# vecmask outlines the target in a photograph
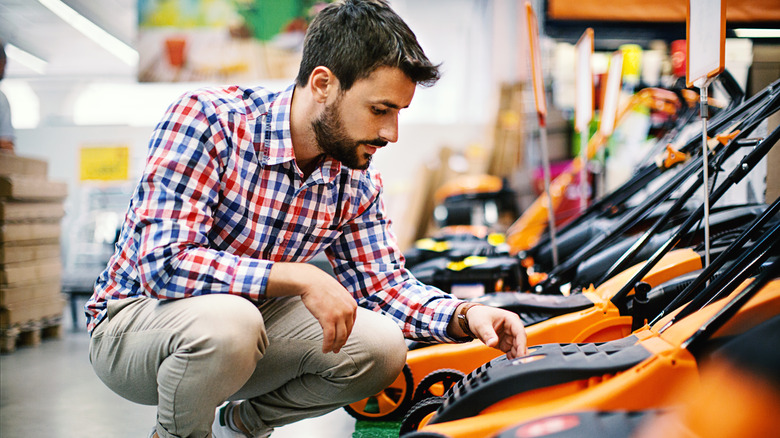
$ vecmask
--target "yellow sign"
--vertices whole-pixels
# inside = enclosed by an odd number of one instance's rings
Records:
[[[124,181],[128,180],[129,148],[126,146],[108,146],[104,147],[80,147],[80,180],[83,181],[95,180],[100,181]]]

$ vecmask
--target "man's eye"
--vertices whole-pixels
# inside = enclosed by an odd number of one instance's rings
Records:
[[[371,107],[371,110],[374,114],[379,115],[383,115],[387,113],[387,110],[378,108],[379,107]]]

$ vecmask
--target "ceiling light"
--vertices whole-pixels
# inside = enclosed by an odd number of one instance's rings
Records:
[[[738,28],[733,30],[737,37],[744,38],[780,38],[780,29],[756,28]]]
[[[17,47],[9,43],[5,45],[5,49],[7,57],[30,69],[39,74],[44,74],[47,66],[48,62],[32,54]]]
[[[138,52],[130,46],[113,36],[86,18],[60,0],[37,0],[44,6],[66,22],[128,65],[137,67],[139,56]]]

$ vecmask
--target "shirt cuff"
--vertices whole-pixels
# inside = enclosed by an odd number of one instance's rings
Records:
[[[438,342],[451,343],[463,342],[463,339],[450,336],[447,329],[451,319],[453,318],[458,306],[465,301],[454,299],[443,299],[445,300],[440,300],[434,308],[434,316],[429,328],[431,336]]]
[[[243,296],[256,303],[260,302],[266,298],[266,290],[268,279],[273,262],[266,260],[261,260],[244,257],[241,257],[235,269],[235,273],[231,289],[231,293]]]

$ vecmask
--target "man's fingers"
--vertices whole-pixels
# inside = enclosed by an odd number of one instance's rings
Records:
[[[340,323],[336,325],[336,335],[333,343],[333,347],[331,351],[338,353],[345,343],[348,337],[347,329],[346,324]]]
[[[334,327],[329,325],[321,324],[323,331],[323,343],[322,352],[327,353],[333,350],[334,340],[335,342],[336,335]]]
[[[506,336],[506,340],[508,343],[508,357],[512,359],[523,356],[527,354],[527,345],[526,347],[527,340],[524,328],[522,325],[518,331],[516,326],[514,330],[510,329]]]
[[[354,323],[354,316],[336,320],[335,322],[323,324],[323,353],[331,352],[338,353],[340,350],[346,343],[351,333]],[[325,329],[327,325],[329,329]]]

